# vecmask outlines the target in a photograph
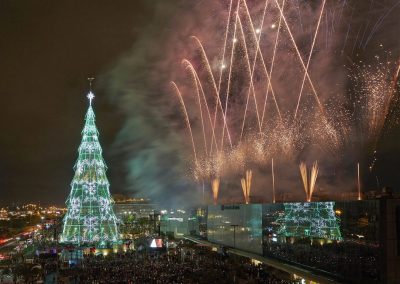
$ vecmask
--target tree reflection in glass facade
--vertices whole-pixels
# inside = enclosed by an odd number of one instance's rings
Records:
[[[309,202],[305,203],[284,203],[284,217],[278,217],[276,222],[280,224],[280,227],[278,231],[278,235],[288,237],[306,237],[314,239],[340,240],[342,239],[338,223],[338,219],[334,211],[334,202]]]
[[[370,283],[379,280],[379,265],[378,261],[379,249],[379,201],[373,200],[369,201],[335,202],[290,203],[280,204],[263,204],[263,237],[264,255],[311,268],[325,271],[345,280],[350,279],[355,279],[361,283]]]

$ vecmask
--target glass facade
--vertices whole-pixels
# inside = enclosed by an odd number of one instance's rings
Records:
[[[187,211],[188,210],[177,209],[179,210],[172,210],[168,211],[166,210],[161,211],[160,226],[160,232],[166,235],[170,235],[176,238],[180,238],[186,235],[199,235],[199,223],[197,218],[196,213],[191,210]]]
[[[369,201],[335,202],[288,203],[280,204],[263,204],[263,251],[264,255],[311,268],[324,271],[346,279],[356,279],[363,283],[376,282],[379,277],[379,200]]]
[[[396,206],[396,230],[397,246],[397,255],[400,256],[400,205],[398,206]]]
[[[256,254],[306,269],[314,273],[334,278],[344,283],[398,283],[400,276],[400,199],[381,199],[357,201],[326,202],[258,204],[210,205],[207,209],[202,211],[202,218],[207,220],[206,233],[198,234],[204,238],[205,234],[210,242]]]
[[[209,241],[231,247],[240,249],[244,251],[262,254],[262,204],[252,204],[250,205],[217,205],[208,207],[207,230],[207,237]]]

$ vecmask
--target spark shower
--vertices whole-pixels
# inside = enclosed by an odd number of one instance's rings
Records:
[[[209,44],[194,34],[189,40],[193,42],[193,58],[182,58],[182,65],[187,74],[186,79],[181,82],[171,82],[172,90],[176,94],[182,110],[192,152],[192,175],[197,182],[208,184],[213,194],[214,203],[218,202],[219,185],[226,179],[236,180],[238,192],[242,186],[245,202],[250,203],[250,186],[254,168],[272,168],[263,174],[271,173],[273,194],[270,198],[275,202],[275,185],[279,183],[279,173],[274,168],[274,163],[285,162],[300,165],[299,188],[294,190],[301,190],[301,181],[305,182],[306,199],[311,202],[312,194],[318,187],[316,183],[318,172],[325,163],[340,164],[345,152],[352,148],[356,152],[365,152],[371,160],[386,127],[395,121],[400,64],[388,50],[384,51],[385,57],[377,55],[365,62],[351,59],[358,57],[357,50],[369,48],[385,19],[400,3],[395,2],[382,9],[375,9],[371,3],[370,8],[371,19],[365,24],[352,21],[357,8],[348,1],[317,1],[318,4],[307,1],[268,0],[262,1],[231,0],[227,5],[223,28],[217,31],[219,41]],[[351,157],[354,167],[354,184],[360,189],[360,168],[356,154]],[[307,171],[303,160],[315,161],[312,171],[311,185],[306,181]],[[253,180],[258,178],[255,172]],[[212,46],[208,52],[207,45]]]

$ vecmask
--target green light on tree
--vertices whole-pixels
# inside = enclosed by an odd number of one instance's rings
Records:
[[[284,203],[285,213],[283,217],[278,218],[277,222],[281,224],[277,234],[289,237],[322,239],[337,240],[342,240],[340,229],[338,223],[338,219],[334,211],[334,202],[309,202],[305,203]]]
[[[113,210],[113,201],[109,191],[109,184],[106,174],[106,166],[102,156],[102,150],[98,138],[99,133],[95,124],[95,115],[92,106],[93,94],[90,90],[88,97],[90,103],[85,118],[85,124],[82,133],[82,140],[78,150],[79,154],[78,159],[74,167],[75,173],[71,185],[71,192],[66,202],[68,210],[64,218],[63,231],[61,237],[61,242],[79,245],[89,245],[104,246],[111,243],[115,243],[119,241],[118,222]]]

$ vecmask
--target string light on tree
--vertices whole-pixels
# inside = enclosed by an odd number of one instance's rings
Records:
[[[277,219],[276,222],[280,224],[279,233],[277,234],[287,237],[307,238],[316,239],[342,240],[340,229],[338,222],[339,222],[334,210],[335,202],[309,202],[305,203],[284,203],[285,212],[284,216]]]
[[[113,201],[110,195],[109,188],[109,183],[105,173],[107,168],[102,156],[102,149],[99,143],[98,136],[99,133],[95,124],[95,115],[92,106],[92,102],[95,97],[91,89],[91,84],[94,78],[89,78],[90,86],[90,90],[87,96],[89,102],[89,106],[85,118],[85,124],[82,133],[82,140],[78,150],[79,154],[78,159],[75,165],[75,174],[71,184],[71,191],[66,203],[68,210],[64,218],[63,231],[61,237],[61,242],[79,245],[95,245],[99,247],[109,244],[119,242],[119,234],[117,224],[118,220],[115,215],[112,207]]]

